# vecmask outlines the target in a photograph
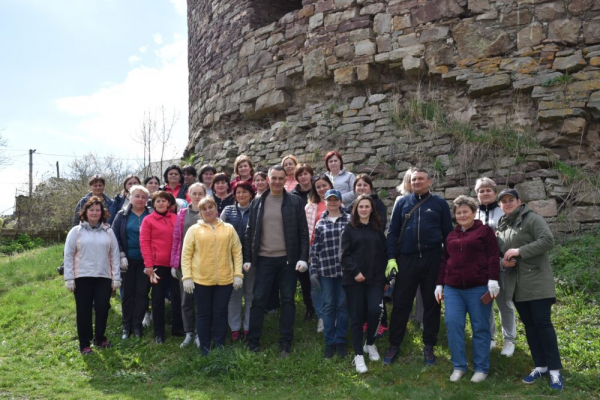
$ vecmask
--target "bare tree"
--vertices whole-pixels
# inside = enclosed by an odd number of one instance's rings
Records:
[[[151,162],[151,157],[154,140],[156,136],[156,120],[153,115],[151,111],[146,111],[140,124],[139,131],[132,135],[132,139],[143,146],[143,164],[140,169],[145,170]]]
[[[164,106],[161,106],[158,111],[158,118],[160,118],[160,122],[157,127],[157,134],[156,136],[160,146],[160,159],[161,169],[164,169],[163,163],[165,156],[165,152],[168,148],[170,143],[169,142],[171,138],[174,126],[175,126],[179,118],[179,113],[174,110],[170,118],[168,117],[166,112]],[[170,160],[174,157],[169,157]]]
[[[8,164],[10,159],[9,158],[6,154],[4,150],[7,146],[7,142],[6,141],[2,136],[2,131],[4,130],[0,130],[0,169]]]

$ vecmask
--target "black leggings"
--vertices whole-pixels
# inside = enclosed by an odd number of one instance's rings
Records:
[[[368,345],[374,344],[376,334],[383,312],[383,288],[378,286],[368,285],[361,283],[344,286],[348,308],[351,319],[351,331],[353,347],[356,355],[363,355],[363,325],[367,321],[367,336],[366,341]]]
[[[100,343],[106,339],[105,333],[110,305],[110,299],[112,292],[111,279],[105,278],[83,277],[75,279],[76,286],[74,293],[76,303],[77,321],[77,328],[80,350],[90,346],[90,342],[94,339],[94,329],[92,323],[92,311],[95,310],[95,341]]]

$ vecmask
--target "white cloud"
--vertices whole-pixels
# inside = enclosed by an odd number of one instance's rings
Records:
[[[147,46],[142,46],[139,48],[139,52],[141,53],[145,53],[147,50]]]
[[[133,65],[138,62],[142,60],[141,59],[140,57],[135,55],[131,55],[128,59],[129,63],[132,65]]]
[[[175,109],[181,116],[175,128],[172,142],[177,148],[177,156],[181,155],[183,149],[187,143],[188,95],[187,41],[184,37],[179,40],[166,44],[155,52],[158,63],[147,57],[130,70],[124,81],[103,86],[93,93],[88,95],[62,98],[56,100],[56,105],[59,110],[80,118],[77,134],[83,135],[86,139],[102,137],[104,142],[110,144],[119,143],[118,148],[127,149],[129,154],[135,153],[141,157],[141,148],[131,137],[137,132],[145,112],[154,112],[162,105],[169,114]]]
[[[187,0],[171,0],[171,2],[174,6],[177,13],[181,15],[186,16],[187,14]]]
[[[163,39],[161,34],[160,33],[156,33],[152,35],[155,43],[158,45],[161,45],[163,43]]]

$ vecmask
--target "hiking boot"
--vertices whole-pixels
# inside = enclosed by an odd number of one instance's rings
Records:
[[[390,365],[395,361],[399,354],[399,347],[397,346],[390,346],[387,350],[384,355],[383,364],[386,365]]]
[[[424,357],[424,361],[425,365],[430,366],[435,364],[436,360],[436,358],[434,352],[434,347],[430,345],[425,345],[423,351]]]

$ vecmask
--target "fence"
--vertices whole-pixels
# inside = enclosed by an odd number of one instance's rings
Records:
[[[37,237],[42,239],[46,241],[58,242],[62,242],[66,239],[67,231],[55,230],[37,230],[39,231],[20,229],[0,229],[0,239],[13,239],[17,238],[20,234],[26,234],[32,238]]]

